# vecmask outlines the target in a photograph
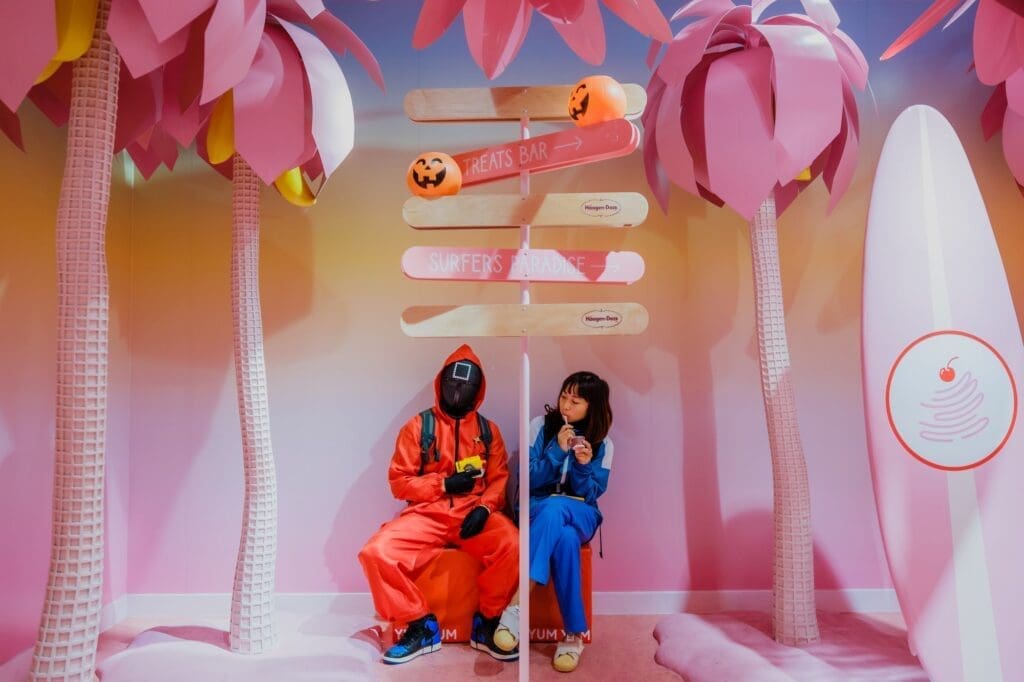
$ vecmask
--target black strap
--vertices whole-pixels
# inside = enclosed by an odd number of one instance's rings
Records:
[[[421,463],[419,475],[423,475],[426,465],[429,461],[430,449],[434,448],[434,460],[439,462],[439,453],[435,445],[436,440],[435,431],[435,418],[432,407],[420,412],[421,422],[420,444],[421,456]],[[485,449],[484,458],[489,459],[491,445],[493,438],[490,422],[481,413],[476,413],[480,437]]]
[[[434,413],[433,408],[428,408],[420,413],[420,475],[422,476],[430,459],[430,449],[434,446],[434,462],[440,462],[440,456],[434,444],[438,437],[434,435]],[[483,443],[483,460],[490,460],[490,442],[495,438],[490,429],[490,423],[481,413],[476,413],[476,424],[480,430],[480,439]]]
[[[420,444],[421,454],[421,462],[419,475],[423,475],[426,465],[429,460],[429,454],[431,447],[434,447],[436,439],[435,434],[435,419],[432,407],[420,412],[421,422]],[[435,461],[439,460],[439,455],[435,446]]]
[[[490,447],[492,440],[492,434],[489,421],[480,413],[476,412],[480,437],[484,445],[485,449],[484,458],[489,460],[490,451]]]

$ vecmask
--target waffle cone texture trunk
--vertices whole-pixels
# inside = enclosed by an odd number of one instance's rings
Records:
[[[58,296],[56,423],[51,552],[45,600],[28,680],[93,680],[101,610],[104,549],[104,472],[107,394],[109,292],[105,239],[117,105],[120,59],[105,29],[110,0],[101,1],[93,40],[87,52],[74,64],[65,167],[60,192],[56,231]]]
[[[259,217],[260,181],[246,161],[236,153],[233,160],[232,301],[235,372],[244,461],[244,494],[242,528],[232,593],[229,644],[232,651],[257,654],[271,650],[278,641],[274,600],[277,545],[277,495],[275,463],[271,443],[268,398],[259,289]]]
[[[774,547],[772,605],[774,638],[787,646],[815,643],[820,639],[815,607],[814,567],[809,485],[806,462],[802,448],[791,376],[779,262],[775,197],[768,197],[750,222],[757,333],[761,382],[771,452],[773,487],[773,525]]]

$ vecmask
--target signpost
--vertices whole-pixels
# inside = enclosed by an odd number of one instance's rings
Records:
[[[476,194],[460,194],[431,200],[413,196],[404,203],[403,216],[407,223],[416,229],[436,229],[482,227],[518,227],[523,224],[537,226],[631,227],[644,222],[648,212],[648,202],[642,194],[631,192],[606,192],[602,193],[559,193],[519,195],[503,194],[490,195]]]
[[[641,256],[634,252],[577,251],[544,249],[488,249],[420,246],[407,249],[402,258],[402,270],[409,278],[433,280],[604,283],[630,284],[643,276],[645,265]]]
[[[402,270],[413,279],[520,283],[519,304],[421,305],[405,308],[399,324],[409,337],[521,337],[518,447],[522,454],[528,449],[530,412],[530,336],[600,336],[640,334],[646,329],[650,316],[642,304],[630,302],[563,303],[534,304],[529,300],[531,282],[630,284],[644,276],[644,260],[635,252],[531,249],[530,226],[632,227],[644,221],[648,212],[647,200],[640,194],[626,192],[529,194],[529,175],[624,156],[637,148],[641,134],[627,119],[639,117],[647,96],[639,85],[626,84],[626,118],[530,137],[529,120],[569,120],[568,103],[572,86],[414,90],[407,94],[404,108],[411,121],[520,121],[521,140],[452,155],[462,171],[462,187],[520,176],[520,195],[461,194],[432,200],[411,197],[402,208],[406,223],[417,229],[520,227],[519,249],[433,246],[411,246],[402,257]],[[520,552],[521,631],[529,642],[528,552]],[[529,485],[520,485],[519,508],[525,511],[529,502]],[[529,480],[528,457],[521,456],[519,471],[520,480]],[[529,524],[520,525],[521,543],[529,547]],[[527,679],[528,655],[520,660],[519,679]]]
[[[536,173],[595,162],[626,155],[636,150],[639,143],[640,135],[636,127],[623,118],[586,127],[554,132],[537,137],[452,155],[462,171],[462,187],[513,177],[522,172]]]
[[[448,306],[412,306],[403,311],[401,322],[402,329],[408,336],[429,338],[480,336],[494,337],[539,336],[622,335],[638,334],[645,330],[649,320],[647,309],[639,303],[600,303],[508,304],[491,304]]]
[[[410,120],[417,122],[495,122],[500,121],[519,122],[524,116],[533,121],[564,121],[568,120],[567,105],[573,85],[560,85],[517,87],[417,89],[407,92],[404,103],[405,112]],[[646,90],[637,84],[624,84],[623,88],[626,95],[626,119],[638,119],[646,106]]]

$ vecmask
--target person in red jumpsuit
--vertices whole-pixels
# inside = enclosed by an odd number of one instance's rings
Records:
[[[473,621],[470,645],[501,661],[518,659],[518,647],[509,653],[494,645],[493,636],[502,612],[517,589],[519,573],[518,530],[502,512],[509,473],[506,449],[497,424],[487,421],[492,435],[489,446],[482,437],[477,411],[484,398],[486,384],[479,359],[468,345],[463,345],[448,357],[435,380],[434,444],[425,454],[421,448],[422,414],[411,418],[399,432],[388,476],[393,496],[409,503],[398,517],[384,524],[358,554],[368,580],[377,612],[391,623],[409,623],[400,640],[383,654],[383,662],[396,665],[441,648],[439,623],[413,579],[446,546],[457,546],[480,561],[483,567],[478,577],[479,605]],[[457,461],[478,456],[484,462],[481,468],[461,471]]]

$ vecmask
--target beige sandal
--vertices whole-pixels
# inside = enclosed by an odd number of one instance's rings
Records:
[[[512,652],[518,646],[519,640],[519,620],[520,608],[518,603],[507,607],[501,615],[499,622],[494,634],[493,639],[496,646],[506,652]]]
[[[557,644],[552,662],[555,669],[560,672],[571,672],[575,670],[578,665],[584,646],[582,636],[577,634],[567,634],[564,640]]]

